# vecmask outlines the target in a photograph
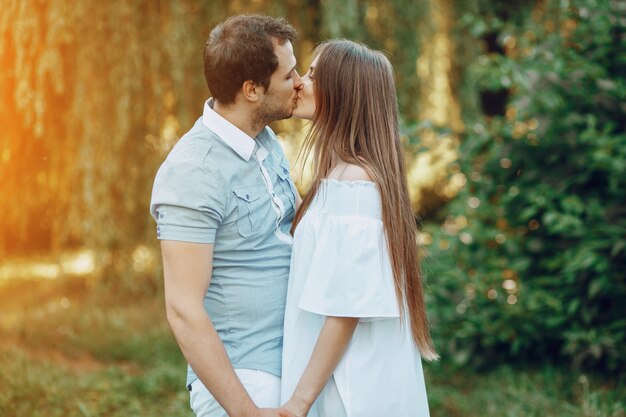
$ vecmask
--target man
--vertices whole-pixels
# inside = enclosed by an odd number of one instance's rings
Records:
[[[205,47],[205,76],[213,97],[206,102],[203,115],[175,146],[157,173],[152,196],[151,211],[158,224],[157,233],[161,242],[164,270],[164,283],[167,318],[179,345],[189,364],[187,381],[192,409],[198,417],[247,416],[292,416],[285,410],[279,409],[283,321],[292,239],[289,232],[299,196],[289,176],[289,165],[268,123],[290,117],[302,82],[295,69],[296,63],[291,42],[298,34],[284,19],[255,15],[231,17],[213,29]]]

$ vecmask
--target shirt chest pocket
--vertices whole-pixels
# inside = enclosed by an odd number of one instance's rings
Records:
[[[264,221],[268,214],[268,210],[270,205],[269,200],[269,196],[264,186],[250,186],[239,188],[233,190],[237,205],[237,227],[239,234],[243,237],[248,237],[256,234],[260,232]]]
[[[290,181],[289,170],[285,163],[279,165],[275,172],[276,172],[281,189],[283,194],[287,196],[287,201],[292,207],[295,203],[295,197],[294,190]]]

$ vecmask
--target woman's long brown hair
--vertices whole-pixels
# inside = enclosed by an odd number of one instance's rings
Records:
[[[313,87],[316,106],[311,129],[307,135],[300,156],[305,158],[313,150],[313,179],[310,191],[304,198],[294,219],[292,234],[319,190],[322,179],[328,176],[333,166],[333,161],[339,160],[362,167],[377,185],[381,196],[383,222],[395,283],[396,293],[402,318],[407,308],[413,338],[423,358],[430,361],[437,360],[438,356],[432,344],[426,313],[418,255],[416,219],[411,209],[398,124],[398,107],[392,66],[384,54],[349,40],[332,40],[319,45],[314,54],[318,59],[314,73]]]

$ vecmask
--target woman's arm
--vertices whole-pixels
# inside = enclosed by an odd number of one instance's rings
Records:
[[[327,317],[323,326],[308,364],[299,381],[292,396],[283,407],[300,417],[306,416],[312,405],[326,384],[343,355],[351,339],[359,319],[348,317]]]

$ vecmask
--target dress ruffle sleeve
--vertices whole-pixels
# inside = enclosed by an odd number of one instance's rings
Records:
[[[399,317],[395,288],[382,221],[376,218],[348,215],[335,215],[318,212],[311,214],[310,227],[305,230],[301,240],[314,240],[309,243],[298,246],[311,253],[299,253],[299,259],[306,259],[308,265],[294,265],[306,278],[297,304],[300,309],[324,316],[357,317],[367,320]]]

